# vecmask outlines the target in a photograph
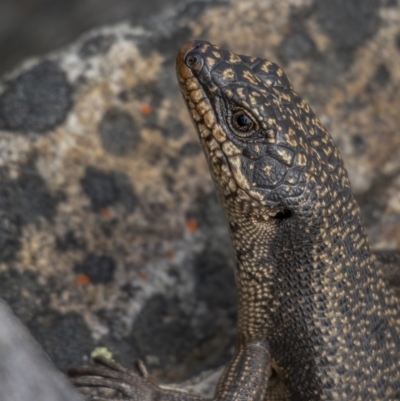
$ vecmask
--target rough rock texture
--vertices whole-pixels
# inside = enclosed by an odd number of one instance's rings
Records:
[[[235,294],[229,238],[201,150],[175,81],[174,60],[178,47],[189,38],[202,38],[237,52],[268,58],[281,64],[299,93],[308,100],[338,144],[345,160],[372,242],[376,248],[395,248],[400,246],[400,69],[400,9],[395,1],[339,0],[333,1],[289,0],[283,1],[249,0],[245,1],[191,2],[181,9],[140,26],[117,25],[90,32],[74,44],[44,58],[29,61],[4,78],[0,91],[0,296],[7,301],[61,370],[87,361],[94,348],[104,345],[123,365],[132,366],[135,358],[144,358],[153,374],[164,381],[184,379],[202,371],[222,365],[229,357],[235,334]]]

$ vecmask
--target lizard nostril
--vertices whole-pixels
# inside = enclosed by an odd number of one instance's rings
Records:
[[[188,55],[186,58],[185,62],[188,67],[191,68],[199,68],[201,65],[201,59],[199,56],[193,55]]]

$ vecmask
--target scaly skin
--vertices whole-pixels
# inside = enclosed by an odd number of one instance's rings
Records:
[[[380,267],[371,251],[343,162],[333,141],[311,109],[294,91],[288,78],[276,64],[255,57],[239,56],[202,41],[185,43],[177,56],[177,74],[182,93],[197,130],[229,225],[236,258],[235,273],[239,299],[238,326],[239,333],[235,355],[222,376],[214,400],[261,401],[303,400],[400,400],[400,304],[383,279]],[[151,400],[192,401],[201,398],[184,393],[160,389],[143,374],[132,373],[124,381],[130,392],[127,396],[136,401]],[[108,388],[112,377],[95,367],[76,370],[78,385],[104,385],[104,380],[95,376],[106,376]]]

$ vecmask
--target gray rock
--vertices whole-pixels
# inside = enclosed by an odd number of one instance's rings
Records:
[[[218,205],[204,157],[195,146],[197,138],[175,82],[174,61],[176,51],[183,42],[192,38],[202,38],[244,54],[252,54],[285,63],[285,70],[299,93],[308,100],[329,130],[341,149],[373,243],[378,247],[398,247],[400,243],[400,142],[397,135],[400,103],[398,94],[400,53],[398,46],[399,7],[380,5],[380,30],[369,13],[365,13],[369,28],[344,51],[339,49],[334,31],[324,26],[326,10],[308,0],[288,0],[279,2],[251,0],[226,2],[196,1],[137,26],[122,24],[91,31],[69,46],[47,56],[29,61],[4,77],[0,94],[0,179],[0,244],[10,244],[8,252],[1,252],[0,277],[2,296],[34,334],[58,367],[64,370],[68,364],[78,365],[87,362],[94,347],[105,346],[119,362],[131,368],[136,358],[144,359],[157,379],[172,381],[185,379],[204,370],[223,365],[229,359],[235,335],[236,304],[230,244],[224,218]],[[76,324],[85,341],[59,328],[58,342],[63,345],[64,354],[49,340],[55,333],[44,323],[55,321],[62,329],[64,320]],[[328,10],[333,15],[343,15],[342,5]],[[39,74],[44,65],[52,71],[47,78]],[[42,84],[36,87],[33,78],[37,73]]]
[[[38,344],[33,340],[27,331],[13,315],[4,302],[0,301],[0,369],[1,373],[0,378],[0,400],[25,401],[33,400],[50,401],[79,401],[81,398],[78,393],[54,367],[43,352],[39,348]]]

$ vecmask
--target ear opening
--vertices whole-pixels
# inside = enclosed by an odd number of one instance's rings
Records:
[[[275,216],[271,216],[271,218],[278,220],[284,220],[290,218],[292,216],[292,212],[290,210],[286,209],[283,210],[278,212]]]

